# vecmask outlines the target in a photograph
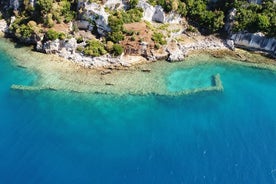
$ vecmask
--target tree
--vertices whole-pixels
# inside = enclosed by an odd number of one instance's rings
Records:
[[[50,12],[53,7],[53,0],[38,0],[36,4],[36,5],[38,9],[38,11],[40,11],[43,16],[44,14],[44,16],[48,13]]]
[[[265,15],[257,15],[257,20],[256,20],[258,27],[260,31],[262,30],[267,31],[270,26],[270,22],[268,17]]]
[[[112,53],[116,56],[118,56],[122,54],[124,50],[124,48],[119,44],[114,44],[113,47]]]

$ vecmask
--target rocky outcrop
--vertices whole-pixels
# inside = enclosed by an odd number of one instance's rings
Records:
[[[87,68],[109,68],[114,69],[112,68],[128,67],[146,60],[146,59],[141,56],[124,56],[114,57],[109,54],[107,54],[103,56],[98,57],[94,57],[86,56],[81,53],[76,51],[77,46],[85,44],[84,42],[80,44],[77,44],[77,42],[75,38],[70,38],[72,39],[61,40],[57,39],[52,41],[46,41],[45,43],[39,42],[38,43],[36,48],[38,51],[50,54],[55,54],[63,58],[73,61],[73,62],[78,64]]]
[[[46,42],[42,44],[41,42],[38,43],[36,48],[37,48],[38,51],[41,51],[50,54],[63,54],[62,56],[66,58],[70,57],[68,56],[66,56],[74,53],[77,47],[77,42],[75,38],[70,38],[72,39],[61,40],[57,39],[52,41],[51,40],[47,41]]]
[[[167,15],[165,13],[162,7],[158,5],[154,7],[148,3],[144,0],[140,0],[138,3],[137,7],[142,8],[143,10],[143,15],[142,19],[150,22],[152,21],[162,23],[180,23],[181,19],[181,16],[175,13],[171,13]]]
[[[177,47],[170,48],[172,47],[167,48],[167,53],[168,51],[169,56],[167,60],[171,62],[176,61],[183,61],[185,57],[186,56],[184,52],[180,49],[182,47],[179,45],[175,46]]]
[[[180,24],[182,20],[182,19],[181,15],[177,14],[173,12],[169,13],[167,16],[166,14],[165,21],[166,23],[175,24]]]
[[[0,21],[0,35],[4,35],[8,30],[8,26],[6,21],[3,19],[1,20]]]
[[[164,23],[165,21],[165,15],[164,11],[162,7],[158,5],[159,6],[155,6],[154,10],[155,8],[155,10],[152,17],[152,21],[158,22],[160,23]]]
[[[90,31],[94,29],[94,27],[95,25],[98,33],[98,34],[103,36],[104,35],[108,32],[112,30],[110,28],[108,25],[108,17],[109,15],[105,12],[104,7],[100,5],[95,3],[83,2],[79,2],[78,6],[82,13],[80,13],[78,25],[80,29],[82,29],[88,26],[83,26],[86,25],[87,25],[88,22],[89,24],[88,28]]]
[[[228,14],[224,28],[228,35],[231,35],[232,34],[232,30],[234,25],[235,17],[237,12],[238,11],[234,8],[230,10]]]
[[[274,38],[269,38],[265,37],[262,33],[239,33],[231,35],[231,38],[234,42],[236,46],[244,48],[253,50],[257,50],[264,51],[270,53],[275,56],[276,54],[276,39]]]
[[[189,43],[179,43],[172,45],[174,46],[169,45],[166,50],[167,51],[169,55],[167,60],[171,62],[178,61],[183,61],[186,56],[188,56],[189,52],[193,51],[202,50],[213,50],[228,49],[225,42],[212,36],[210,36],[203,39]]]
[[[108,0],[104,3],[104,7],[106,7],[112,10],[115,10],[116,8],[116,10],[125,8],[127,5],[126,3],[121,0]]]

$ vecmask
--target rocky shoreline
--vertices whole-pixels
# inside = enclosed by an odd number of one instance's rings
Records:
[[[102,37],[99,39],[104,39],[106,34],[110,31],[108,20],[109,15],[104,8],[115,9],[124,9],[127,5],[120,1],[114,1],[108,0],[102,5],[85,1],[79,2],[77,6],[81,13],[77,21],[68,23],[68,31],[72,30],[75,25],[81,32],[62,39],[59,38],[50,40],[46,38],[46,34],[36,33],[30,37],[24,38],[19,38],[15,36],[10,29],[13,22],[16,18],[13,16],[8,24],[4,19],[0,19],[0,36],[4,36],[12,38],[22,43],[34,45],[36,51],[48,54],[54,54],[78,64],[86,68],[120,69],[129,67],[138,64],[152,62],[159,60],[166,60],[170,62],[182,61],[192,53],[199,51],[218,51],[223,50],[227,51],[231,50],[234,51],[236,47],[257,51],[265,52],[276,58],[276,39],[272,38],[267,38],[260,33],[241,33],[232,34],[231,32],[235,15],[235,8],[229,13],[228,22],[225,27],[226,30],[229,35],[229,39],[225,40],[212,35],[208,36],[202,36],[199,32],[195,31],[190,32],[186,30],[189,25],[181,16],[176,13],[170,13],[166,14],[161,6],[152,6],[147,1],[139,0],[137,6],[143,10],[143,15],[141,23],[136,23],[133,30],[127,30],[134,33],[137,27],[144,26],[145,34],[151,35],[156,29],[165,36],[166,43],[161,45],[151,43],[153,39],[143,40],[144,35],[140,35],[139,41],[133,42],[126,39],[124,51],[121,55],[115,56],[109,53],[96,57],[88,56],[78,50],[79,47],[85,47],[86,43],[83,39],[80,43],[77,36],[84,35],[88,41],[92,36],[91,31],[96,28],[98,34]],[[93,24],[87,20],[93,20]],[[16,10],[18,7],[12,7]]]
[[[177,42],[174,38],[170,41],[159,50],[153,49],[145,54],[141,55],[125,55],[123,54],[117,57],[107,54],[102,56],[96,57],[85,56],[85,55],[81,53],[76,51],[79,45],[77,42],[76,38],[72,38],[63,40],[57,39],[53,41],[48,41],[44,43],[37,40],[35,50],[43,53],[50,54],[54,54],[78,64],[86,68],[107,68],[111,69],[129,67],[138,64],[157,61],[158,60],[166,60],[171,62],[178,61],[183,61],[192,51],[199,50],[224,50],[229,49],[226,41],[212,36],[205,37],[201,36],[192,36],[183,34],[183,36],[189,39],[187,42]],[[0,22],[0,32],[2,32],[2,36],[9,31],[8,25],[3,18]],[[142,45],[147,43],[141,43]]]

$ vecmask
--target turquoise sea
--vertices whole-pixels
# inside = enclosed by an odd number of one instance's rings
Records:
[[[0,184],[62,184],[131,183],[172,184],[177,183],[189,184],[193,183],[200,184],[276,184],[276,72],[242,66],[225,62],[213,64],[208,63],[173,71],[167,76],[160,76],[166,78],[168,90],[175,91],[209,85],[210,80],[205,80],[213,74],[220,73],[224,88],[224,92],[210,92],[177,97],[126,95],[121,96],[50,91],[33,92],[15,91],[10,89],[11,84],[21,84],[30,85],[38,77],[35,73],[16,66],[9,55],[0,50],[0,180]]]

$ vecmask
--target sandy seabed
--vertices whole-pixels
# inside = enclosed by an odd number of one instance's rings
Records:
[[[114,70],[109,74],[101,75],[102,69],[88,69],[78,65],[75,63],[62,58],[56,55],[48,55],[32,51],[30,47],[21,47],[16,45],[5,39],[0,39],[0,49],[13,57],[15,66],[27,68],[30,72],[34,72],[39,78],[34,82],[32,87],[20,86],[20,84],[16,84],[11,88],[25,90],[35,90],[33,89],[41,90],[45,89],[58,90],[62,90],[78,92],[96,93],[129,94],[139,94],[176,95],[188,94],[196,92],[217,90],[220,91],[222,87],[211,86],[207,89],[200,89],[178,93],[173,93],[168,91],[166,85],[166,77],[172,72],[178,69],[183,69],[188,67],[195,66],[199,63],[216,62],[225,62],[241,64],[246,66],[276,70],[275,60],[264,57],[259,54],[250,53],[239,49],[235,52],[229,51],[217,51],[213,52],[209,51],[198,51],[192,54],[183,62],[170,63],[165,61],[160,61],[133,66],[126,69]]]

